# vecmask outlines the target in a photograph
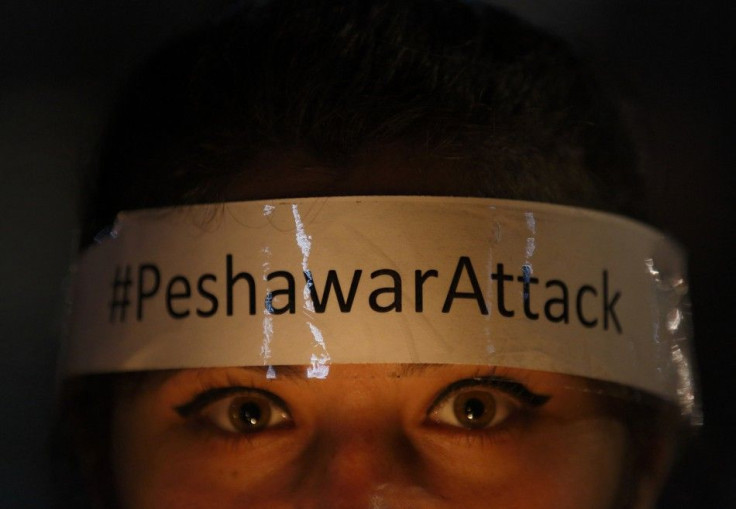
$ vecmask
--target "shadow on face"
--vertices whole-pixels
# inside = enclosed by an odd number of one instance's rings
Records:
[[[551,506],[573,509],[643,507],[627,502],[640,487],[630,485],[633,441],[620,412],[620,404],[601,394],[595,382],[571,376],[516,369],[447,365],[333,365],[326,379],[308,379],[306,367],[277,367],[269,376],[263,368],[212,368],[160,373],[119,385],[113,415],[112,460],[122,507],[283,507],[492,507],[545,508]]]

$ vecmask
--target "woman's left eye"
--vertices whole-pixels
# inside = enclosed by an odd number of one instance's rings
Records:
[[[516,413],[528,407],[535,407],[543,405],[550,397],[534,394],[519,383],[503,379],[490,379],[478,378],[462,380],[453,384],[441,392],[432,404],[427,413],[428,418],[432,423],[473,430],[491,428],[501,424]]]
[[[477,389],[462,391],[449,395],[443,400],[435,404],[429,412],[429,419],[436,423],[469,429],[480,429],[493,427],[504,421],[515,411],[519,409],[520,405],[509,397],[487,389]]]
[[[237,434],[248,434],[276,428],[287,427],[293,423],[293,419],[282,399],[270,392],[257,389],[241,388],[227,388],[208,391],[198,396],[191,402],[176,409],[184,418],[196,414],[201,419],[226,432]]]

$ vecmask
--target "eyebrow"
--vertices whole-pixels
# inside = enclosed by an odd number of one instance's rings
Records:
[[[285,378],[290,380],[301,381],[306,380],[306,366],[296,365],[280,365],[278,366],[242,366],[237,369],[239,369],[252,374],[265,377],[268,377],[269,370],[273,370],[274,375],[273,379]]]
[[[254,375],[263,376],[267,376],[268,370],[272,369],[275,374],[274,379],[284,378],[290,380],[297,380],[302,381],[307,380],[306,371],[309,366],[301,365],[280,365],[276,366],[240,366],[238,369]],[[407,364],[398,364],[399,368],[396,374],[397,377],[406,377],[423,376],[428,372],[439,371],[450,366],[455,366],[452,364],[405,363]],[[495,371],[494,367],[489,367],[491,375]]]
[[[425,374],[429,371],[437,371],[452,365],[448,364],[401,364],[398,376],[403,377],[420,376]]]
[[[483,376],[474,376],[455,381],[447,386],[437,395],[427,411],[428,415],[441,401],[451,394],[466,387],[481,386],[485,385],[501,391],[523,402],[531,407],[539,407],[548,402],[551,396],[532,392],[522,383],[511,379],[490,374]],[[265,394],[274,399],[285,409],[287,404],[276,395],[258,388],[253,388],[238,386],[230,386],[211,389],[197,396],[189,402],[173,408],[180,416],[185,418],[201,410],[212,402],[229,395],[240,393],[245,391]],[[265,376],[271,368],[276,374],[274,379],[283,378],[293,381],[304,382],[308,380],[305,376],[307,367],[300,365],[287,365],[285,366],[243,366],[238,369],[257,376]],[[396,376],[401,377],[421,376],[429,371],[438,371],[450,365],[447,364],[400,364],[398,372]]]

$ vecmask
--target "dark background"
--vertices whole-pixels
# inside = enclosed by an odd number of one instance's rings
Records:
[[[0,396],[0,508],[50,508],[53,499],[47,458],[47,436],[54,417],[55,361],[61,332],[66,271],[74,252],[81,169],[90,165],[97,135],[116,90],[133,65],[176,34],[215,18],[225,1],[180,0],[108,2],[96,0],[27,0],[0,3]],[[677,468],[661,508],[736,509],[736,333],[736,281],[731,246],[736,217],[733,199],[736,183],[732,170],[736,161],[736,107],[733,101],[736,9],[733,2],[712,0],[496,0],[524,17],[569,39],[583,54],[588,55],[622,99],[622,106],[640,147],[642,167],[653,189],[651,213],[655,224],[678,237],[690,253],[697,359],[700,366],[705,425]]]

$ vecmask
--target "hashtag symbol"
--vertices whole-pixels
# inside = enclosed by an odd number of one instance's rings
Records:
[[[112,285],[112,299],[110,302],[110,323],[115,321],[116,310],[119,313],[119,321],[124,321],[127,307],[130,303],[128,296],[128,290],[132,283],[131,276],[131,270],[130,265],[125,265],[124,277],[120,266],[116,267],[115,276]]]

